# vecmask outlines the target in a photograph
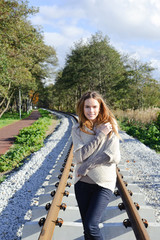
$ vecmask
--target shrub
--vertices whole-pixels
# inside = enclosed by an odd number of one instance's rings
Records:
[[[128,119],[123,120],[120,124],[121,129],[125,131],[130,135],[138,139],[146,145],[153,149],[154,149],[158,152],[160,152],[160,112],[156,120],[149,123],[144,124],[144,123],[132,120],[132,121]]]
[[[19,134],[16,138],[14,145],[12,146],[8,152],[0,157],[0,172],[11,170],[16,167],[18,167],[22,164],[22,160],[26,157],[33,152],[38,151],[43,145],[44,140],[45,138],[45,134],[47,130],[49,125],[51,125],[52,121],[51,120],[54,116],[48,112],[48,111],[40,109],[41,117],[35,122],[30,126],[22,129],[23,130],[20,130]]]

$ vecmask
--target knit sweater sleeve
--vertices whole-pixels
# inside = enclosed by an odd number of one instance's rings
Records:
[[[114,133],[109,140],[108,138],[108,140],[105,147],[103,151],[95,156],[93,157],[95,158],[90,157],[84,161],[81,165],[78,170],[78,175],[85,176],[88,172],[90,170],[98,166],[105,165],[109,165],[113,163],[114,163],[118,164],[120,160],[119,140],[117,136]]]
[[[72,132],[72,137],[74,149],[73,153],[74,157],[76,163],[80,163],[82,162],[92,155],[97,149],[103,138],[105,138],[105,134],[104,133],[100,131],[97,133],[96,134],[92,140],[86,144],[84,144],[80,136],[78,129],[74,129],[73,127]]]
[[[119,163],[121,158],[120,151],[120,146],[119,139],[114,133],[109,140],[107,142],[106,146],[104,150],[104,153],[110,157],[109,163],[114,163],[118,164]]]
[[[110,159],[110,157],[106,154],[103,152],[102,153],[94,158],[94,162],[93,159],[89,158],[84,161],[78,169],[77,173],[79,174],[77,175],[85,176],[89,170],[90,170],[98,166],[105,165],[109,163]]]

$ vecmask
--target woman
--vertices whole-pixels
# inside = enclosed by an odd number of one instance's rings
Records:
[[[102,215],[111,197],[115,187],[116,181],[116,164],[118,164],[120,160],[119,139],[117,123],[113,115],[104,102],[101,96],[96,92],[87,92],[82,96],[77,105],[77,112],[79,119],[79,123],[74,125],[72,129],[72,135],[74,150],[74,162],[76,163],[75,176],[75,193],[83,224],[85,240],[103,240],[103,237],[98,226],[101,220]]]

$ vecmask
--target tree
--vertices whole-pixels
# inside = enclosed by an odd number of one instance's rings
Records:
[[[1,106],[0,117],[8,108],[12,99],[17,97],[20,88],[23,95],[23,98],[27,100],[28,96],[29,90],[38,91],[38,87],[41,86],[42,79],[48,77],[48,65],[50,65],[54,68],[57,63],[56,53],[54,48],[45,45],[43,40],[43,36],[39,29],[35,29],[27,19],[29,14],[34,14],[38,11],[33,8],[29,8],[27,5],[27,1],[8,1],[0,0],[0,60],[0,90],[1,88],[0,98]]]
[[[67,55],[66,62],[65,66],[62,72],[62,76],[56,79],[55,87],[60,86],[61,90],[63,89],[67,95],[71,97],[71,101],[76,100],[80,97],[83,92],[89,90],[97,90],[106,98],[108,103],[113,106],[120,97],[122,91],[125,87],[124,79],[124,74],[125,70],[123,66],[120,55],[109,43],[108,37],[103,37],[101,33],[97,33],[85,42],[81,40],[77,43],[75,43],[74,49],[71,49],[71,53]],[[69,94],[72,93],[72,96]]]
[[[67,55],[64,68],[60,71],[55,80],[55,85],[48,89],[54,93],[50,93],[46,99],[52,107],[60,110],[69,111],[75,111],[75,104],[84,92],[90,90],[95,90],[101,93],[106,100],[107,103],[113,108],[119,108],[125,110],[129,108],[134,109],[152,106],[158,106],[160,97],[160,86],[158,82],[152,78],[152,74],[153,68],[147,63],[142,63],[127,56],[122,55],[111,46],[107,36],[103,37],[101,33],[97,33],[86,41],[81,40],[74,44],[74,46],[71,50],[70,54]]]
[[[136,59],[128,58],[127,61],[126,69],[128,74],[127,76],[129,83],[128,95],[126,96],[126,100],[128,104],[127,107],[130,108],[135,109],[152,106],[156,106],[158,102],[158,97],[160,97],[159,89],[159,85],[157,81],[152,78],[152,71],[155,69],[149,65],[151,64],[146,63],[142,63]],[[152,92],[152,97],[151,95]]]

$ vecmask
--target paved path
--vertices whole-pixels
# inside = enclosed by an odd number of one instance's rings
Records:
[[[33,124],[40,116],[40,114],[38,110],[31,112],[30,116],[24,119],[4,127],[0,129],[0,155],[4,154],[11,146],[14,143],[15,139],[14,135],[15,136],[19,134],[19,130],[25,127],[27,127]]]

